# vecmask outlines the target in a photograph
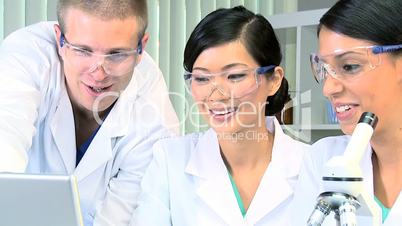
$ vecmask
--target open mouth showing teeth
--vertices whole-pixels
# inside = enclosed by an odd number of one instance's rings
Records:
[[[336,108],[336,112],[339,113],[345,112],[351,109],[351,106],[349,105],[345,105],[337,107]]]
[[[235,112],[239,109],[237,107],[233,107],[235,108],[231,108],[222,110],[210,110],[211,113],[215,115],[221,116],[230,114]]]
[[[102,87],[104,88],[97,87],[93,87],[89,86],[90,89],[97,93],[101,93],[103,91],[109,87]]]

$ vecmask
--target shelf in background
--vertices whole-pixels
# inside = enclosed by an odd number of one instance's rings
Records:
[[[283,130],[284,129],[301,130],[340,130],[340,128],[339,124],[320,124],[306,125],[302,125],[290,124],[288,125],[282,125]]]
[[[295,27],[300,26],[305,26],[314,25],[318,24],[319,20],[323,14],[327,11],[328,11],[328,8],[325,8],[321,9],[311,10],[295,12],[272,15],[271,15],[266,18],[269,20],[272,25],[274,29],[283,28]]]

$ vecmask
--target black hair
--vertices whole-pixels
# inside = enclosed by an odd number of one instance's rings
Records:
[[[252,57],[260,66],[279,65],[282,58],[280,46],[271,24],[261,14],[255,14],[242,6],[226,9],[219,9],[209,14],[199,23],[191,34],[185,48],[183,65],[186,71],[191,72],[195,61],[202,52],[207,49],[238,40],[244,45],[248,52]],[[284,106],[290,99],[288,91],[288,84],[287,79],[283,78],[280,88],[274,95],[267,98],[267,105],[265,111],[265,115],[273,115],[282,110]]]
[[[321,17],[317,33],[318,37],[320,31],[323,26],[335,32],[357,39],[365,40],[382,45],[396,45],[402,43],[402,0],[340,0]],[[401,53],[402,51],[397,51]]]

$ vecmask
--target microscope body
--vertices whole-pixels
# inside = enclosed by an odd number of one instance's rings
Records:
[[[326,163],[322,174],[323,186],[325,192],[321,193],[317,199],[317,204],[307,223],[310,226],[320,226],[326,217],[330,212],[334,212],[338,225],[343,226],[357,226],[356,216],[364,216],[371,217],[373,222],[372,226],[376,226],[381,225],[381,221],[379,208],[375,202],[373,197],[366,191],[364,184],[363,175],[360,166],[360,162],[366,150],[374,130],[377,120],[376,116],[371,113],[363,113],[356,127],[343,155],[333,157]]]
[[[329,203],[335,213],[335,217],[341,226],[353,226],[357,225],[356,216],[360,216],[371,217],[373,222],[372,226],[377,226],[381,225],[380,210],[374,199],[365,188],[364,184],[363,175],[360,166],[356,164],[345,156],[335,156],[327,162],[323,175],[323,185],[325,192],[320,195],[319,200]]]

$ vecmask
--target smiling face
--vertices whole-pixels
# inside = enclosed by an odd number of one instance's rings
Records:
[[[400,114],[402,111],[402,61],[401,57],[394,57],[387,53],[379,55],[380,59],[380,64],[356,77],[347,81],[328,76],[324,82],[323,93],[330,101],[336,110],[336,114],[343,132],[347,134],[351,134],[362,113],[366,111],[373,112],[380,118],[376,130],[376,134],[397,124],[401,121]],[[324,27],[320,30],[319,39],[319,55],[327,55],[340,50],[346,50],[354,48],[358,46],[370,46],[374,44],[364,40],[355,39],[332,31]],[[352,60],[357,57],[351,53],[341,56],[345,64],[345,69],[349,69],[354,67],[347,67],[347,64],[353,66],[355,61]],[[334,63],[329,60],[328,64]]]
[[[227,80],[227,76],[217,76],[213,78],[213,86],[206,92],[198,86],[192,85],[192,94],[194,99],[197,103],[200,112],[208,123],[215,131],[220,132],[236,133],[245,130],[255,129],[259,127],[265,129],[265,105],[267,97],[273,95],[277,90],[283,77],[282,68],[276,67],[272,77],[268,80],[265,75],[257,75],[259,78],[259,85],[254,87],[249,88],[245,91],[237,86],[233,89]],[[194,63],[192,72],[199,74],[212,74],[222,72],[245,71],[266,65],[258,65],[240,41],[235,41],[229,43],[206,49],[200,54]],[[227,73],[234,75],[236,80],[242,75],[238,73]],[[254,70],[249,70],[249,75],[254,76]],[[243,93],[233,93],[234,90],[239,90]]]
[[[138,27],[135,17],[129,17],[125,19],[102,20],[94,16],[88,14],[78,9],[69,8],[65,17],[65,39],[71,44],[97,54],[107,54],[132,50],[137,48],[138,38],[137,33]],[[98,104],[98,111],[102,111],[111,106],[121,92],[126,88],[130,81],[133,73],[134,67],[128,73],[117,76],[106,74],[101,66],[91,71],[87,69],[92,65],[73,63],[68,52],[73,51],[66,46],[60,47],[60,42],[59,45],[59,52],[63,60],[63,66],[66,82],[67,89],[72,105],[78,109],[85,111],[92,111],[94,104]],[[61,33],[59,26],[55,26],[56,34],[59,42]],[[141,56],[137,54],[136,59],[137,64]]]

